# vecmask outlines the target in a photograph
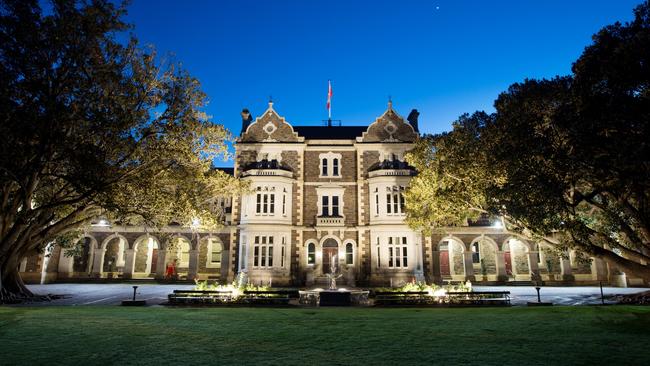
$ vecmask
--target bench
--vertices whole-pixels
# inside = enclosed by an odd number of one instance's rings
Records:
[[[465,306],[511,306],[510,291],[474,291],[472,292],[449,292],[446,294],[449,299],[450,303]]]
[[[378,292],[375,296],[375,305],[384,306],[510,306],[510,291],[478,291],[476,292],[448,292],[443,296],[432,296],[427,292]]]
[[[269,290],[267,291],[244,291],[244,295],[242,299],[242,303],[253,305],[288,305],[291,298],[297,297],[299,291],[291,290]]]
[[[168,300],[170,304],[179,305],[194,305],[221,304],[233,301],[233,292],[229,290],[216,291],[202,290],[174,290],[173,293],[168,295]]]

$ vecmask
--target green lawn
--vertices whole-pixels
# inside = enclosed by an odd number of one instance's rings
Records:
[[[93,364],[283,364],[355,364],[504,365],[610,364],[615,365],[650,365],[650,307],[610,306],[605,307],[500,308],[480,309],[387,309],[339,308],[307,309],[235,308],[184,308],[56,307],[21,308],[0,307],[0,365],[75,364],[79,366]]]

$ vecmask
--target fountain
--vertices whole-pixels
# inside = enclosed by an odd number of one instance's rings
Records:
[[[330,273],[326,274],[330,288],[326,290],[321,289],[317,289],[306,291],[300,291],[300,298],[299,303],[303,305],[320,306],[340,306],[363,305],[368,305],[368,291],[341,289],[337,288],[336,280],[342,277],[343,273],[337,273],[337,255],[330,255]]]

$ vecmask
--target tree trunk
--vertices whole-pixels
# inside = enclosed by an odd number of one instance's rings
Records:
[[[7,303],[15,303],[25,301],[42,300],[48,298],[46,297],[36,296],[26,287],[19,274],[17,266],[12,270],[5,270],[0,265],[0,304]]]
[[[631,274],[637,277],[642,279],[646,282],[650,282],[650,266],[641,264],[629,259],[620,256],[610,251],[596,246],[592,246],[591,250],[593,251],[595,256],[605,260],[609,262],[616,265],[627,274]]]

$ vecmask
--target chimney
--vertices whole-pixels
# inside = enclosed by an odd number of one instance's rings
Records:
[[[252,117],[248,109],[244,108],[241,113],[242,119],[242,126],[241,133],[239,134],[243,134],[246,130],[250,124],[252,120]]]
[[[407,119],[411,126],[413,127],[414,131],[419,133],[418,120],[419,115],[420,113],[416,110],[418,109],[413,109],[408,116]]]

